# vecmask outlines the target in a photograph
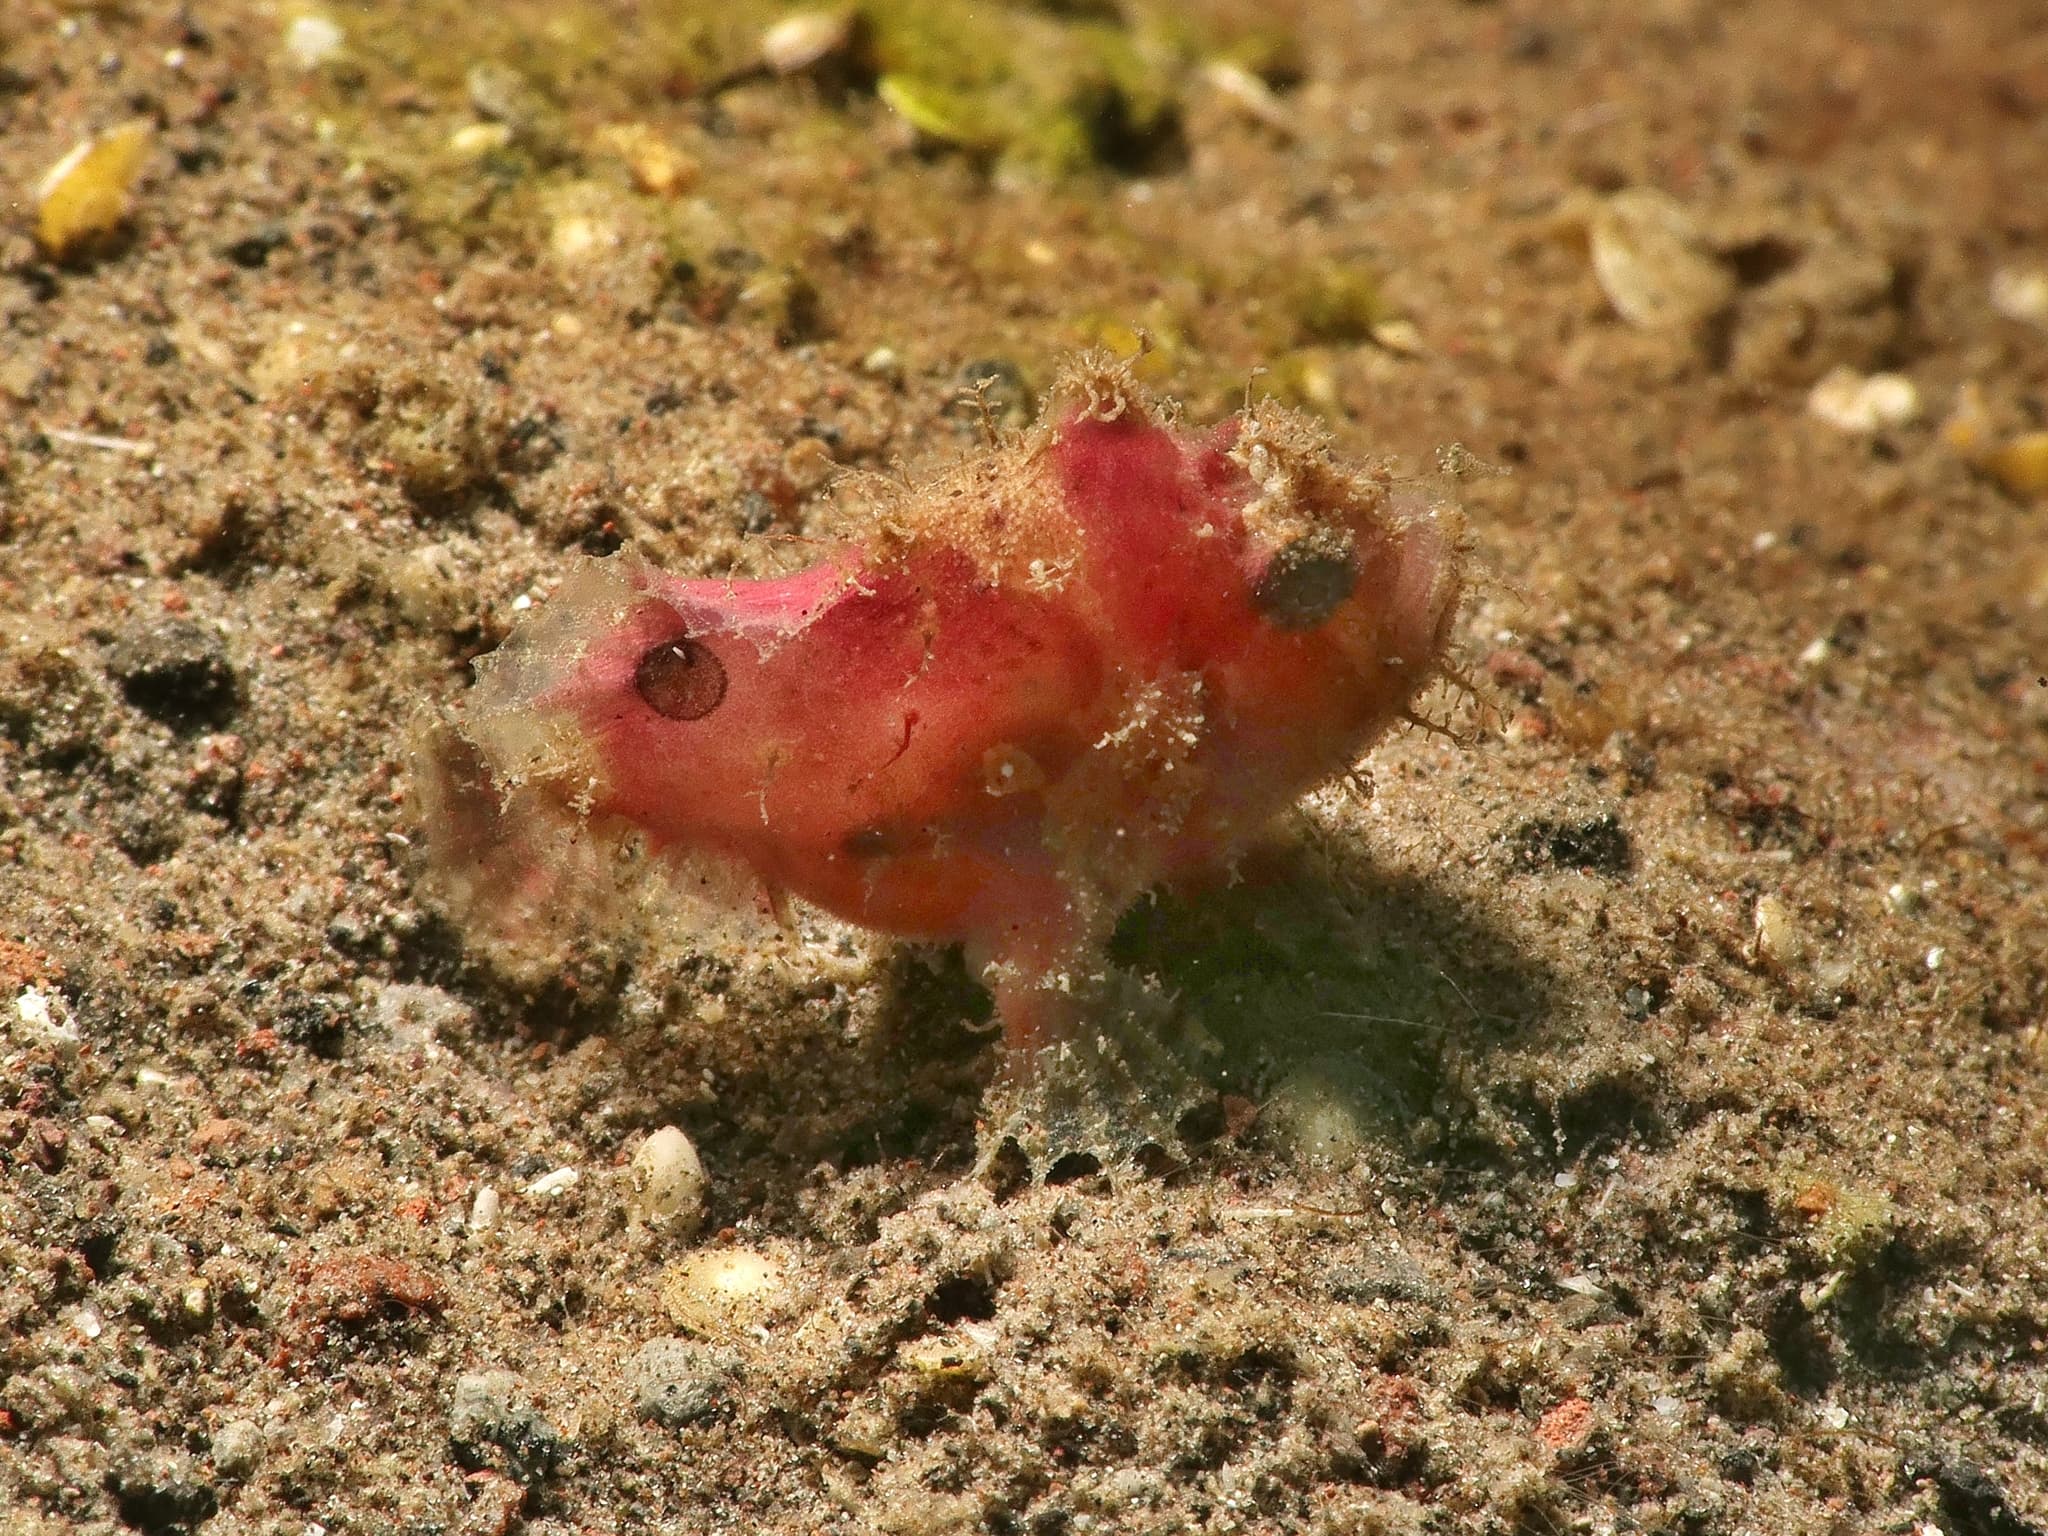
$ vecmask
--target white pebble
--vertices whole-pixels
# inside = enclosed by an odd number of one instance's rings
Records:
[[[1990,284],[1990,301],[1995,311],[2008,318],[2048,328],[2048,266],[2002,268],[1993,274]]]
[[[763,36],[761,50],[762,62],[774,73],[787,76],[809,69],[845,48],[852,37],[853,15],[851,10],[801,12],[787,17],[770,27]]]
[[[478,1188],[474,1196],[469,1216],[469,1227],[474,1232],[484,1232],[495,1226],[501,1212],[502,1200],[495,1188],[489,1185],[483,1185]]]
[[[636,1224],[668,1228],[684,1234],[695,1232],[703,1223],[707,1180],[698,1152],[686,1134],[675,1126],[664,1126],[649,1135],[634,1153],[631,1164],[632,1196],[629,1207],[631,1218]]]
[[[320,14],[306,14],[296,18],[287,29],[285,41],[286,51],[295,65],[302,70],[312,71],[332,58],[342,49],[345,37],[343,30],[336,22]]]
[[[1862,375],[1846,367],[1836,367],[1812,388],[1807,401],[1810,414],[1847,433],[1868,434],[1908,424],[1920,415],[1920,400],[1917,388],[1907,377],[1893,373]]]

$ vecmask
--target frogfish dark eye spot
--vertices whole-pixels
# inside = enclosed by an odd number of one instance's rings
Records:
[[[645,652],[637,665],[634,679],[637,692],[648,707],[668,719],[682,721],[701,719],[715,709],[725,696],[728,683],[727,672],[715,653],[699,642],[685,637],[657,644]]]
[[[1358,582],[1358,566],[1348,541],[1331,540],[1312,535],[1294,540],[1275,553],[1251,594],[1256,608],[1273,626],[1285,630],[1307,630],[1326,622],[1351,596]]]

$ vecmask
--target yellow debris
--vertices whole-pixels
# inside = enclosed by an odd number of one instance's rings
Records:
[[[2019,497],[2038,497],[2048,493],[2048,430],[2035,430],[2013,437],[1990,452],[1985,461],[1985,468],[2006,490]]]
[[[51,259],[62,260],[80,253],[111,235],[128,215],[132,189],[149,145],[153,127],[147,120],[138,117],[81,142],[52,167],[35,189],[38,212],[37,239]]]
[[[701,170],[695,158],[666,140],[652,128],[639,122],[607,125],[598,133],[599,146],[625,163],[638,190],[656,196],[674,198],[694,185]]]

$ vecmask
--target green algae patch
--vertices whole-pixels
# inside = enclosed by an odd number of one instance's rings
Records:
[[[1172,162],[1179,154],[1179,95],[1191,54],[1161,28],[1019,5],[961,6],[926,0],[873,0],[863,11],[880,99],[921,136],[935,144],[990,156],[1015,173],[1056,176],[1094,169],[1139,170]]]
[[[1333,260],[1306,264],[1293,275],[1290,308],[1298,340],[1310,342],[1351,343],[1366,341],[1394,315],[1385,300],[1380,277],[1372,267],[1356,261]]]

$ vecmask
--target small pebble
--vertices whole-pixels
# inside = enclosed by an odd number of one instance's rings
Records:
[[[1419,329],[1411,320],[1396,318],[1377,323],[1371,327],[1369,334],[1372,341],[1383,350],[1398,356],[1413,357],[1422,355],[1427,349]]]
[[[1993,448],[1986,457],[1984,467],[2006,490],[2016,496],[2031,498],[2048,495],[2048,431],[2037,430],[2020,434]]]
[[[515,133],[527,132],[536,128],[549,114],[548,103],[531,81],[518,70],[500,63],[485,61],[473,65],[465,75],[465,86],[470,105],[481,117],[508,125]]]
[[[419,984],[389,983],[377,988],[371,1013],[376,1024],[389,1031],[394,1044],[405,1051],[438,1052],[441,1041],[464,1041],[475,1025],[475,1013],[469,1004],[440,988]]]
[[[728,1380],[735,1372],[735,1362],[723,1352],[679,1337],[662,1337],[648,1341],[635,1355],[624,1373],[633,1393],[636,1413],[669,1429],[685,1428],[717,1417],[728,1407]]]
[[[316,12],[296,17],[287,28],[285,36],[285,51],[294,65],[304,71],[312,71],[334,58],[341,50],[346,39],[343,29],[331,19]]]
[[[617,249],[622,242],[619,229],[608,219],[587,213],[571,212],[557,218],[549,231],[549,251],[555,261],[563,267],[576,267]]]
[[[449,1414],[449,1441],[459,1463],[470,1471],[489,1469],[501,1472],[528,1488],[548,1477],[560,1463],[565,1449],[561,1434],[536,1410],[522,1381],[508,1371],[466,1373],[455,1383]]]
[[[456,129],[445,143],[450,155],[457,159],[467,161],[478,160],[508,148],[514,137],[513,128],[501,122],[473,122]]]
[[[1596,279],[1618,315],[1630,325],[1647,330],[1675,330],[1693,326],[1721,309],[1734,294],[1733,275],[1707,251],[1688,212],[1670,196],[1651,188],[1630,188],[1607,198],[1593,214],[1587,236]]]
[[[847,48],[853,35],[854,14],[850,9],[797,12],[774,24],[764,33],[760,49],[762,61],[769,70],[778,75],[788,76],[811,69]]]
[[[493,1186],[483,1185],[478,1188],[473,1198],[468,1224],[472,1232],[485,1232],[495,1226],[501,1213],[502,1198]]]
[[[644,123],[613,124],[599,131],[598,143],[624,163],[639,191],[658,197],[677,197],[694,185],[700,174],[699,162]]]
[[[1354,1065],[1341,1055],[1317,1057],[1286,1075],[1275,1085],[1262,1112],[1261,1127],[1298,1161],[1312,1167],[1337,1170],[1350,1169],[1371,1145],[1369,1089]]]
[[[61,996],[29,984],[15,997],[14,1004],[15,1014],[37,1045],[55,1045],[67,1051],[80,1043],[81,1037]]]
[[[686,1235],[701,1228],[705,1212],[706,1176],[697,1150],[683,1131],[673,1126],[665,1126],[650,1134],[633,1155],[631,1166],[632,1196],[628,1210],[633,1223]]]
[[[1865,435],[1909,424],[1920,415],[1920,398],[1916,386],[1905,376],[1894,373],[1861,374],[1847,367],[1836,367],[1815,384],[1808,397],[1808,410],[1812,415],[1844,432]]]
[[[206,626],[189,620],[172,619],[126,632],[108,648],[107,667],[128,703],[150,718],[179,729],[223,722],[237,707],[238,686],[236,674],[219,634]]]
[[[154,1533],[196,1530],[210,1520],[218,1510],[218,1497],[214,1489],[189,1459],[176,1452],[159,1452],[116,1468],[106,1480],[123,1524],[140,1531]]]
[[[1995,311],[2005,317],[2048,329],[2048,266],[2002,267],[1993,274],[1990,283],[1990,302]]]
[[[2002,440],[1981,386],[1971,381],[1958,388],[1955,404],[1941,425],[1940,435],[1946,447],[1970,465],[1994,479],[2010,493],[2026,499],[2048,494],[2048,430],[2028,430]]]
[[[245,1478],[260,1464],[265,1448],[264,1433],[257,1424],[247,1419],[236,1419],[222,1424],[212,1437],[211,1454],[215,1470],[224,1477]]]

